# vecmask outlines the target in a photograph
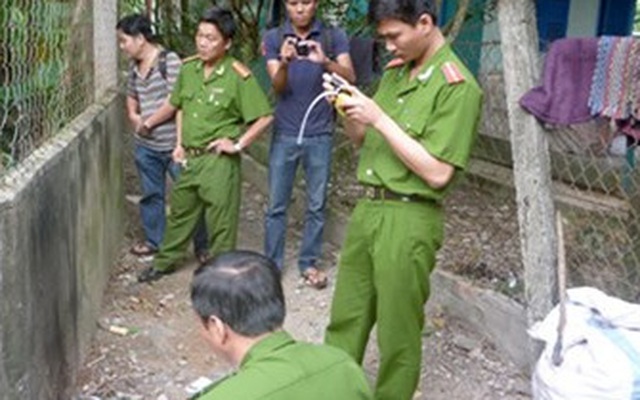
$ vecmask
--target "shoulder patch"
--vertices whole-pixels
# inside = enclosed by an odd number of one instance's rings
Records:
[[[457,65],[453,62],[449,61],[444,63],[441,67],[441,70],[445,76],[447,83],[452,84],[456,84],[465,81],[465,77],[460,71]]]
[[[239,61],[235,61],[232,63],[232,67],[237,74],[243,79],[247,79],[252,73],[250,69],[245,65]]]
[[[183,63],[187,63],[192,61],[200,59],[198,55],[193,55],[188,57],[187,57],[183,59],[182,60]]]
[[[404,65],[404,60],[400,58],[396,58],[394,59],[393,59],[386,64],[385,69],[389,69],[398,67]]]

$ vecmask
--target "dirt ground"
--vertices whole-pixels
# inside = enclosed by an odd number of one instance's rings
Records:
[[[136,283],[136,274],[146,266],[145,261],[132,256],[126,252],[139,233],[137,209],[133,203],[127,202],[129,219],[126,238],[119,258],[113,267],[110,281],[104,298],[98,330],[77,381],[74,400],[129,400],[146,399],[163,400],[187,398],[186,386],[201,376],[217,379],[230,372],[231,368],[214,355],[199,336],[199,325],[191,309],[188,294],[188,287],[195,264],[192,258],[177,272],[151,285]],[[529,382],[513,365],[502,360],[496,350],[477,333],[466,329],[463,324],[443,314],[438,305],[429,303],[427,307],[428,320],[424,333],[421,383],[414,399],[445,400],[455,399],[486,400],[503,399],[522,400],[530,398]],[[283,279],[288,308],[285,326],[298,340],[321,342],[328,317],[339,249],[329,245],[325,246],[324,264],[331,279],[328,289],[319,291],[302,286],[295,267],[300,227],[299,221],[292,221],[286,252],[287,267]],[[261,251],[263,230],[262,223],[265,198],[256,189],[245,184],[243,188],[243,200],[239,247]],[[373,382],[379,358],[373,337],[365,360],[365,370]]]

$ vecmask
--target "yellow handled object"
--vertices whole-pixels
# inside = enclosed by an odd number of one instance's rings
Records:
[[[343,117],[345,116],[343,105],[345,100],[349,98],[350,94],[346,91],[343,90],[336,96],[334,102],[334,106],[336,109],[339,115]]]

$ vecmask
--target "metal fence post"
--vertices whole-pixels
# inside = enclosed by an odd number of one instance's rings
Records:
[[[554,206],[552,196],[552,180],[550,170],[550,159],[547,139],[543,130],[534,117],[526,113],[519,106],[518,101],[525,92],[534,86],[539,75],[539,57],[534,0],[498,0],[498,12],[503,58],[505,85],[512,151],[522,257],[525,271],[525,296],[527,308],[527,319],[529,326],[545,317],[557,299],[556,258],[557,237],[554,224]],[[541,349],[539,345],[530,340],[531,359],[533,367]]]

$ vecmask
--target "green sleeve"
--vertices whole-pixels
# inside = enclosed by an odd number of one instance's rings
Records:
[[[173,86],[173,89],[171,93],[169,101],[175,108],[182,109],[182,93],[181,93],[183,86],[185,67],[184,69],[184,65],[179,71],[178,76]]]
[[[473,84],[449,85],[439,93],[434,112],[430,121],[425,128],[425,133],[422,137],[421,141],[423,145],[431,155],[460,169],[466,169],[475,135],[481,112],[482,91]]]
[[[271,114],[271,107],[267,98],[254,75],[250,75],[247,79],[241,79],[239,83],[239,96],[238,103],[241,115],[244,122],[249,123],[263,116]]]

